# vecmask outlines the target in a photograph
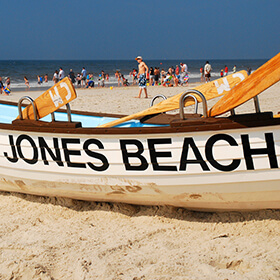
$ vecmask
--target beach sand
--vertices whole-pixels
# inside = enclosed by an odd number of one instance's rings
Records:
[[[252,212],[203,213],[167,206],[138,206],[116,203],[86,202],[63,198],[52,198],[4,192],[0,192],[0,279],[49,279],[129,279],[133,280],[148,279],[229,279],[280,279],[280,210],[267,210]],[[150,106],[151,98],[159,93],[169,97],[188,88],[177,88],[148,87],[149,99],[136,99],[138,87],[127,87],[129,88],[77,89],[78,98],[71,103],[71,108],[99,112],[129,114],[137,112]],[[260,102],[262,111],[272,110],[276,114],[280,109],[280,82],[260,95]],[[29,95],[34,98],[43,92],[12,92],[12,96],[1,96],[1,100],[10,100],[17,101],[22,95]],[[253,102],[249,101],[236,110],[238,112],[253,111]]]

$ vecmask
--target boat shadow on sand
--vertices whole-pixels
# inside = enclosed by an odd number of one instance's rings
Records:
[[[63,197],[53,197],[39,196],[27,194],[4,192],[0,191],[0,196],[5,196],[9,197],[13,196],[33,203],[46,204],[63,207],[78,212],[91,211],[93,215],[95,211],[103,211],[122,214],[128,217],[155,216],[163,217],[169,219],[173,219],[191,222],[212,223],[233,223],[254,221],[273,220],[280,221],[280,210],[274,210],[266,209],[268,210],[248,211],[207,212],[194,211],[184,208],[169,206],[155,206],[135,205],[123,203],[98,202],[77,200]]]

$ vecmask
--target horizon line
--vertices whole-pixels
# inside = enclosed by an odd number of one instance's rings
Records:
[[[134,59],[0,59],[0,61],[130,61],[128,60],[134,61]],[[148,59],[143,59],[143,61],[148,60],[162,61],[177,60],[265,60],[270,58],[167,58],[160,59],[156,58],[157,59],[146,58]]]

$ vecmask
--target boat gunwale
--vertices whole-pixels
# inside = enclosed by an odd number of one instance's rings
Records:
[[[193,118],[185,120],[175,119],[170,122],[170,126],[150,127],[112,127],[108,128],[98,127],[81,127],[80,123],[61,121],[50,122],[30,120],[15,120],[12,124],[0,123],[0,130],[6,130],[28,132],[41,132],[48,133],[71,134],[106,134],[110,135],[153,134],[182,133],[187,132],[210,131],[215,131],[248,128],[254,128],[280,125],[280,118],[266,117],[272,112],[264,112],[258,114],[254,113],[250,114],[244,114],[243,118],[239,117],[243,115],[236,115],[236,120],[232,117],[200,118]],[[103,113],[87,112],[73,109],[72,114],[105,117],[123,117],[124,115]],[[2,101],[1,99],[0,104],[17,106],[17,102]],[[59,109],[58,112],[67,112],[63,109]],[[246,116],[258,116],[251,119]]]

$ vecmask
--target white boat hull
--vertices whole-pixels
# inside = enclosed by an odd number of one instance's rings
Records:
[[[277,125],[264,127],[240,129],[178,133],[150,134],[89,134],[60,134],[16,131],[12,130],[1,130],[0,139],[0,190],[47,196],[61,196],[76,199],[152,205],[170,205],[199,210],[248,210],[280,208],[280,173],[279,169],[280,141],[280,127]]]

